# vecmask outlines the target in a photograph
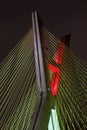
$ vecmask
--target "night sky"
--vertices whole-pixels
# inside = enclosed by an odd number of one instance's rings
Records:
[[[25,1],[20,0],[16,0],[14,1],[10,0],[0,2],[0,54],[0,62],[2,61],[15,46],[17,43],[29,29],[31,26],[31,12],[37,10],[43,22],[47,29],[57,37],[60,38],[64,35],[67,34],[71,33],[71,38],[70,47],[76,55],[82,58],[87,61],[87,0],[42,0],[27,0],[29,1],[23,0]]]

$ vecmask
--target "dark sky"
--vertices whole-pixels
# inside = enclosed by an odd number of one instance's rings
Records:
[[[0,62],[3,60],[14,47],[17,43],[23,36],[28,30],[31,26],[31,12],[37,10],[45,26],[46,26],[49,31],[59,38],[66,34],[71,33],[72,36],[71,37],[70,48],[80,57],[87,61],[87,0],[42,0],[31,0],[25,1],[27,0],[21,1],[23,0],[16,0],[14,1],[10,0],[6,0],[8,1],[2,0],[4,1],[0,2],[0,54]]]

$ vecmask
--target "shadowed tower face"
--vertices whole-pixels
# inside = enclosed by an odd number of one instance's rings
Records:
[[[86,130],[87,128],[87,115],[86,117],[87,109],[87,81],[87,63],[81,59],[75,56],[75,54],[70,50],[68,46],[69,40],[69,35],[64,37],[60,40],[59,40],[43,26],[38,26],[37,14],[33,14],[34,18],[33,28],[30,29],[11,52],[3,61],[1,64],[1,70],[0,74],[1,80],[0,85],[1,99],[1,103],[0,107],[1,109],[0,113],[1,117],[1,130]],[[38,43],[38,41],[40,45],[40,49]],[[43,75],[43,70],[44,72],[44,78]],[[43,63],[41,66],[41,62]],[[44,83],[45,80],[45,85]]]

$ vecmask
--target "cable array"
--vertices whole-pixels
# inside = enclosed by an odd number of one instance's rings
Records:
[[[26,129],[27,130],[29,129],[32,118],[35,108],[37,104],[37,100],[39,99],[38,95],[38,91],[36,86],[36,82],[35,63],[34,55],[33,38],[33,32],[31,28],[30,30],[22,39],[16,46],[12,51],[1,64],[1,73],[0,93],[1,101],[0,108],[1,130],[17,130],[21,129],[22,130]]]
[[[40,31],[41,33],[42,46],[43,50],[44,58],[49,75],[47,79],[49,80],[49,86],[48,88],[49,90],[51,86],[50,85],[51,77],[52,79],[51,73],[48,67],[48,64],[51,64],[59,68],[61,72],[60,73],[60,77],[59,90],[56,97],[54,99],[52,95],[48,94],[48,102],[52,102],[53,99],[53,102],[50,108],[49,105],[46,106],[45,111],[45,115],[48,115],[47,123],[48,125],[50,111],[48,114],[49,108],[51,112],[51,110],[53,106],[53,109],[56,104],[57,113],[61,130],[86,130],[87,128],[87,62],[86,62],[79,58],[65,45],[64,44],[64,49],[62,59],[62,64],[59,64],[55,62],[55,59],[56,53],[61,43],[61,41],[60,41],[45,28],[43,27],[42,26]],[[42,130],[46,129],[47,126],[42,124],[41,130]],[[45,118],[43,118],[43,123],[45,120]],[[47,116],[46,117],[47,119]]]

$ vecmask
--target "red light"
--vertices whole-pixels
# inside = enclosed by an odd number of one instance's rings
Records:
[[[56,96],[57,92],[58,92],[58,88],[60,79],[60,76],[58,75],[56,75],[55,79],[52,79],[51,84],[51,90],[53,95]]]
[[[60,69],[59,68],[54,66],[55,65],[49,64],[48,67],[51,72],[52,70],[52,78],[50,83],[52,95],[55,96],[57,95],[58,89],[60,78]],[[64,47],[65,39],[66,38],[62,39],[63,44],[62,42],[58,50],[55,58],[55,62],[59,64],[62,64],[62,58]]]
[[[48,67],[51,71],[55,73],[59,73],[60,71],[60,69],[51,64],[49,64]]]
[[[64,47],[64,43],[62,43],[59,48],[56,55],[55,62],[59,63],[60,65],[62,62],[62,58]]]
[[[53,65],[49,64],[48,67],[53,73],[52,75],[51,84],[50,82],[51,89],[53,96],[56,96],[58,89],[58,87],[60,78],[59,74],[60,76],[60,69],[56,67]]]

